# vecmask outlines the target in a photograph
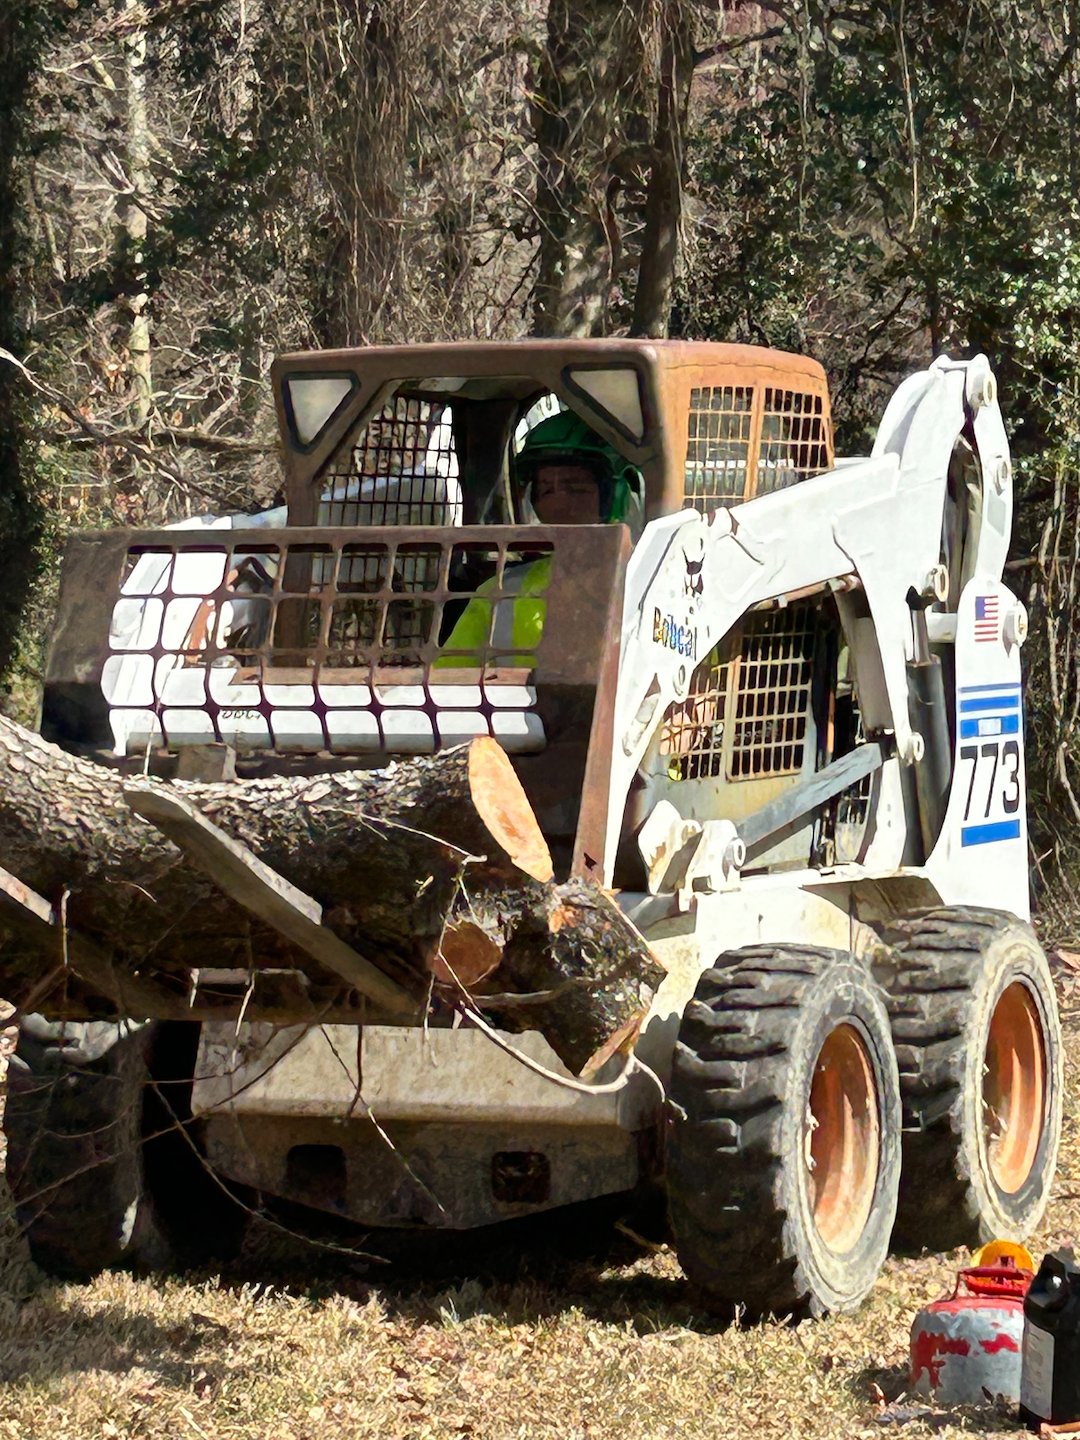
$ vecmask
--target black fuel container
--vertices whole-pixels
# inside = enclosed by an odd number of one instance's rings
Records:
[[[1029,1289],[1024,1303],[1025,1323],[1023,1345],[1019,1419],[1037,1432],[1042,1423],[1059,1424],[1080,1420],[1080,1269],[1071,1250],[1046,1255]]]

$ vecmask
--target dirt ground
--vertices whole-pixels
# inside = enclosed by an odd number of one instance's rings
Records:
[[[990,1410],[941,1413],[904,1399],[908,1331],[915,1311],[943,1290],[965,1255],[890,1261],[869,1303],[857,1314],[794,1327],[720,1328],[693,1305],[671,1252],[649,1247],[597,1216],[575,1215],[477,1242],[448,1238],[421,1252],[407,1246],[385,1265],[259,1244],[226,1272],[174,1278],[108,1274],[88,1285],[51,1284],[29,1266],[7,1209],[0,1277],[0,1436],[29,1440],[97,1440],[101,1437],[175,1437],[179,1440],[341,1440],[456,1437],[598,1440],[602,1437],[868,1437],[1020,1433],[1011,1418]],[[1057,1192],[1034,1252],[1072,1242],[1080,1229],[1080,1013],[1075,995],[1064,994],[1069,1088]]]

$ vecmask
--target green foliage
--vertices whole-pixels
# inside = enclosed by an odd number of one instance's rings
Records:
[[[1075,609],[1080,602],[1077,527],[1080,505],[1080,206],[1075,6],[978,0],[959,8],[917,0],[882,5],[806,0],[778,40],[737,52],[734,67],[715,87],[694,135],[692,186],[704,224],[684,288],[682,326],[690,334],[751,340],[816,354],[830,370],[840,450],[866,448],[884,399],[902,375],[939,353],[987,353],[995,367],[1014,452],[1017,496],[1012,583],[1029,604],[1033,622],[1028,649],[1028,755],[1033,835],[1045,909],[1058,933],[1080,931],[1080,888],[1069,878],[1080,866],[1080,784],[1072,788],[1080,753]]]
[[[13,628],[9,664],[0,684],[0,712],[24,725],[35,726],[59,576],[60,562],[67,534],[94,521],[86,506],[65,501],[66,471],[57,457],[40,444],[32,417],[24,414],[21,436],[24,482],[37,502],[30,517],[21,517],[21,528],[10,530],[11,537],[30,541],[28,574],[18,626]]]
[[[859,444],[897,374],[939,352],[985,350],[996,364],[1021,445],[1040,448],[1053,417],[1032,393],[1026,375],[1056,361],[1034,347],[1048,325],[1069,332],[1080,294],[1065,266],[1051,283],[1046,259],[1077,232],[1073,39],[1060,28],[1060,11],[1037,3],[1008,7],[986,0],[958,9],[923,3],[877,5],[813,0],[796,11],[801,21],[760,55],[742,60],[734,83],[718,88],[695,136],[693,185],[709,225],[686,287],[682,322],[688,333],[737,336],[819,354],[833,374],[841,440]],[[757,85],[753,104],[738,94]]]

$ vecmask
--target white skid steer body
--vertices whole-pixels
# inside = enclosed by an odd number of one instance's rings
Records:
[[[666,799],[647,815],[638,840],[650,875],[650,888],[617,896],[668,970],[638,1040],[637,1053],[663,1082],[669,1072],[676,1030],[701,972],[723,951],[758,942],[813,944],[862,953],[875,939],[866,919],[889,913],[891,887],[902,887],[906,904],[983,904],[1027,917],[1026,815],[1020,651],[1026,628],[1025,609],[1002,581],[1012,519],[1012,483],[1008,444],[988,363],[981,357],[964,363],[941,359],[900,386],[886,409],[871,453],[797,485],[704,515],[690,509],[650,522],[633,550],[626,575],[603,884],[613,886],[628,797],[666,714],[689,697],[694,670],[755,607],[815,592],[834,596],[856,673],[863,730],[882,748],[866,835],[857,860],[752,874],[738,820],[700,813]],[[551,1206],[631,1187],[639,1170],[635,1136],[655,1121],[661,1098],[653,1080],[641,1072],[614,1095],[582,1095],[524,1067],[473,1030],[400,1030],[327,1026],[306,1031],[205,1023],[195,1095],[194,1113],[254,1125],[291,1116],[336,1125],[354,1115],[359,1084],[379,1124],[407,1135],[412,1166],[442,1179],[429,1216],[397,1215],[395,1186],[416,1191],[380,1143],[373,1152],[389,1178],[372,1186],[371,1224],[421,1218],[436,1224],[475,1225],[515,1212],[493,1204],[481,1157],[523,1150],[522,1130],[552,1158]],[[911,596],[932,598],[924,612],[930,644],[952,656],[948,671],[955,728],[955,765],[943,821],[928,854],[915,846],[914,775],[925,741],[911,724],[908,667],[918,654]],[[950,470],[958,445],[970,455],[970,525],[951,600],[943,605],[943,526]],[[243,1181],[247,1142],[231,1144],[225,1124],[211,1130],[210,1159]],[[548,1070],[567,1075],[540,1035],[506,1037]],[[664,858],[697,841],[676,885],[666,880]]]

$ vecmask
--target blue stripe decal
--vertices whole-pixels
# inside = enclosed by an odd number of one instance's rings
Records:
[[[960,700],[960,713],[991,710],[1020,709],[1020,697],[1018,693],[1007,694],[989,695]]]
[[[989,716],[960,720],[960,739],[978,738],[984,736],[1015,735],[1019,733],[1019,715],[1014,714],[1002,716]]]
[[[961,843],[964,847],[1020,838],[1020,819],[999,822],[963,827],[961,834]]]
[[[1003,683],[960,687],[960,693],[965,694],[985,693],[1007,691],[1020,689],[1020,682],[1001,682]]]

